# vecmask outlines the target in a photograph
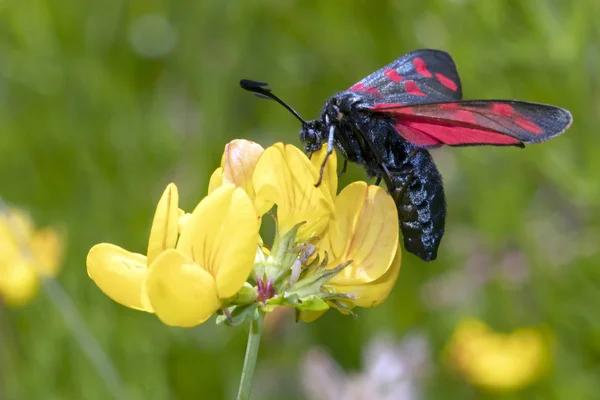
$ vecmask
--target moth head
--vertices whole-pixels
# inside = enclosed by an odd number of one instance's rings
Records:
[[[321,148],[324,141],[323,125],[321,121],[317,120],[304,122],[303,124],[299,136],[300,139],[305,146],[305,152],[311,153]]]

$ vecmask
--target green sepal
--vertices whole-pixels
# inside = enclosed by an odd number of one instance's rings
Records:
[[[223,313],[216,318],[216,324],[220,326],[236,326],[244,323],[251,320],[256,320],[258,317],[257,303],[252,304],[245,305],[239,306],[233,306],[227,309],[230,315],[228,317],[224,311]]]
[[[223,307],[226,308],[232,306],[236,306],[245,305],[254,303],[258,295],[256,288],[247,282],[245,282],[241,289],[233,296],[229,298],[222,300]]]
[[[305,276],[289,288],[288,291],[298,293],[299,297],[303,299],[315,294],[321,295],[324,293],[322,289],[325,284],[353,261],[351,260],[343,263],[332,269],[325,269],[324,267],[327,262],[327,256],[326,254],[320,266],[316,268],[316,271],[309,275]]]
[[[257,246],[257,251],[255,255],[255,258],[253,266],[253,276],[263,277],[265,274],[265,269],[267,261],[267,257],[260,246]]]
[[[265,261],[265,265],[264,272],[268,279],[272,279],[274,287],[278,287],[286,276],[290,273],[292,265],[298,256],[298,251],[294,251],[294,246],[298,229],[306,222],[302,222],[295,225],[292,229],[281,236],[278,235],[275,239],[269,256]]]
[[[328,309],[329,306],[318,294],[314,295],[310,295],[304,298],[299,297],[298,293],[293,292],[291,293],[286,293],[282,296],[278,296],[268,300],[266,305],[273,306],[289,306],[301,310],[319,311]]]
[[[350,315],[355,318],[357,318],[358,317],[356,313],[352,311],[351,307],[350,309],[351,304],[346,304],[346,301],[345,303],[343,298],[339,300],[330,300],[329,303],[330,305],[341,313],[345,315]]]
[[[246,282],[238,292],[235,298],[232,303],[236,305],[243,305],[250,304],[254,303],[257,298],[257,293],[256,288],[252,286]]]
[[[329,306],[322,298],[317,295],[312,295],[308,297],[301,300],[301,304],[300,304],[295,307],[300,310],[313,311],[319,311],[328,310]]]

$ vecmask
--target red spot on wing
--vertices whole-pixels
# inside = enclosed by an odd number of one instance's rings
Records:
[[[458,109],[455,113],[455,119],[458,121],[472,124],[476,124],[476,121],[474,113],[470,111]]]
[[[458,87],[456,83],[442,74],[440,73],[436,73],[435,75],[438,80],[439,80],[441,84],[447,87],[453,91],[457,91]]]
[[[380,92],[377,88],[373,87],[366,87],[364,90],[364,92],[372,94],[378,97],[382,97],[381,93]]]
[[[371,86],[367,86],[363,83],[358,83],[349,88],[349,91],[353,91],[360,92],[368,93],[374,95],[378,97],[382,97],[381,93],[380,92],[377,88]]]
[[[395,126],[396,130],[406,139],[417,145],[428,146],[439,144],[457,145],[476,144],[488,144],[509,145],[520,144],[519,140],[509,136],[493,132],[480,129],[453,125],[444,125],[427,121],[423,121],[400,119]]]
[[[432,75],[428,70],[425,62],[420,58],[416,58],[413,60],[413,64],[415,68],[417,73],[425,77],[430,78],[432,77]]]
[[[433,137],[428,135],[421,131],[410,126],[399,123],[394,126],[395,130],[406,140],[409,142],[419,146],[428,147],[438,146],[442,144],[442,143]]]
[[[385,112],[386,110],[394,114],[413,114],[414,112],[412,107],[408,107],[403,105],[399,103],[378,103],[369,108],[370,110],[378,112]]]
[[[376,104],[369,108],[372,110],[389,109],[393,109],[397,108],[402,107],[402,104],[396,103],[380,103]]]
[[[365,88],[365,84],[363,83],[358,83],[349,88],[349,91],[361,91]]]
[[[515,123],[524,129],[534,134],[539,134],[543,132],[542,128],[541,128],[533,122],[523,118],[516,118]]]
[[[415,82],[411,80],[407,80],[406,82],[405,80],[405,87],[408,94],[420,96],[425,96],[425,94],[420,90],[418,86]]]
[[[456,109],[459,107],[458,103],[442,103],[438,105],[440,106],[439,107],[443,109]]]
[[[511,105],[503,103],[496,103],[492,104],[492,112],[495,114],[505,116],[512,116],[515,112],[514,108]]]
[[[398,73],[395,69],[388,69],[384,71],[384,75],[389,79],[394,82],[401,82],[404,78],[400,75]]]

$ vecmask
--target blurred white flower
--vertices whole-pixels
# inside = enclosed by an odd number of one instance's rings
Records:
[[[421,298],[424,305],[430,309],[443,309],[457,307],[468,308],[477,303],[477,299],[481,297],[490,283],[498,283],[503,286],[517,288],[526,286],[530,282],[531,274],[531,265],[526,255],[517,248],[506,243],[502,252],[495,256],[487,247],[482,237],[476,235],[474,231],[464,229],[449,239],[457,254],[465,260],[461,267],[444,272],[424,283],[421,288]]]
[[[308,400],[336,400],[340,399],[351,400],[414,400],[420,398],[420,381],[427,375],[430,356],[428,341],[421,335],[415,334],[407,336],[400,343],[388,334],[380,334],[370,341],[363,354],[363,372],[346,373],[323,349],[316,348],[309,350],[301,364],[301,382]]]

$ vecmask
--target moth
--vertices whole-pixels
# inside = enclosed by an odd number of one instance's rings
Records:
[[[405,249],[426,261],[435,260],[445,227],[446,207],[442,178],[428,150],[444,145],[455,146],[469,146],[486,145],[523,147],[527,144],[544,142],[564,132],[572,124],[572,115],[565,109],[550,105],[513,100],[462,100],[462,88],[455,63],[448,53],[437,50],[423,49],[408,53],[327,100],[318,119],[306,121],[291,107],[273,94],[266,83],[244,79],[240,83],[243,88],[260,96],[277,101],[301,121],[300,139],[309,154],[319,149],[327,142],[329,153],[336,147],[344,158],[343,173],[349,160],[365,168],[368,175],[384,181],[397,206]],[[316,185],[320,184],[326,160],[321,165],[321,175]]]

